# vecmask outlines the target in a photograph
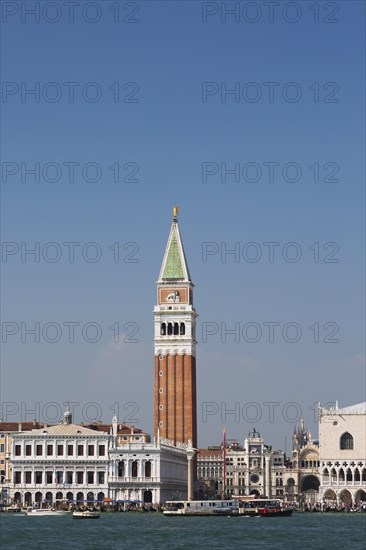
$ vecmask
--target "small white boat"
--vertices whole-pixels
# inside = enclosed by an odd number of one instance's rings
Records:
[[[96,510],[87,510],[81,511],[76,509],[73,513],[73,518],[76,519],[96,519],[100,518],[100,511]]]
[[[43,508],[28,508],[26,512],[26,515],[30,517],[49,516],[66,516],[71,514],[71,511],[63,510],[59,510]]]
[[[24,510],[18,506],[14,505],[13,506],[5,507],[3,508],[3,512],[19,516],[25,516],[26,514]]]

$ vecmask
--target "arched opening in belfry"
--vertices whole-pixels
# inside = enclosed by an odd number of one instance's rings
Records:
[[[181,322],[183,323],[180,323],[180,335],[185,335],[185,323]]]
[[[161,326],[161,335],[166,335],[166,323],[162,323]]]
[[[174,335],[179,335],[179,325],[176,321],[174,324]]]
[[[171,322],[169,322],[168,325],[168,335],[172,335],[173,327]]]

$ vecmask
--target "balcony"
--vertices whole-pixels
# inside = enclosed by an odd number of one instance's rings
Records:
[[[111,484],[122,484],[127,485],[125,484],[149,483],[147,484],[154,483],[158,483],[160,482],[160,478],[156,477],[126,477],[110,476],[108,479],[108,483]]]

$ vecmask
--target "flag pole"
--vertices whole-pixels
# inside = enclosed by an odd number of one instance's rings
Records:
[[[223,433],[223,497],[225,500],[226,490],[226,428],[224,428]]]

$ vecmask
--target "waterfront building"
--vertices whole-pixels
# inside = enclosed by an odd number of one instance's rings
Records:
[[[5,503],[8,501],[10,494],[10,487],[12,483],[12,460],[11,460],[13,436],[11,435],[15,432],[27,431],[42,427],[36,420],[29,422],[6,422],[0,421],[0,501]]]
[[[298,502],[304,506],[308,506],[316,504],[319,500],[319,489],[320,483],[319,464],[319,441],[312,438],[311,431],[305,429],[303,418],[299,425],[294,431],[292,438],[292,453],[291,458],[285,460],[285,467],[283,475],[284,494],[288,501],[293,502]]]
[[[199,489],[203,495],[218,496],[223,495],[236,497],[253,495],[258,496],[277,496],[282,497],[284,493],[283,482],[283,475],[285,458],[283,451],[274,451],[266,444],[258,431],[254,428],[245,439],[242,447],[238,441],[227,440],[224,454],[223,446],[209,449],[200,449],[197,458],[197,476],[200,483]],[[225,469],[223,462],[225,453]],[[215,487],[216,494],[212,493]],[[225,480],[223,479],[225,470]],[[206,491],[203,484],[207,487]]]
[[[159,504],[167,500],[182,499],[187,499],[187,462],[186,445],[162,438],[158,435],[152,443],[144,441],[137,441],[131,440],[122,444],[118,443],[117,420],[115,417],[112,422],[112,443],[109,452],[109,469],[108,480],[110,497],[115,501],[150,503],[154,505]]]
[[[41,428],[33,428],[27,431],[22,430],[12,434],[12,439],[10,461],[12,465],[12,480],[9,486],[9,495],[10,499],[25,506],[40,505],[46,501],[49,505],[59,501],[103,500],[108,494],[108,485],[107,481],[109,460],[108,453],[110,442],[110,436],[108,432],[99,431],[73,424],[71,412],[67,409],[62,423],[54,425],[45,425]]]
[[[196,495],[198,499],[215,498],[223,493],[223,454],[221,446],[211,446],[206,449],[200,448],[197,453],[197,474]]]
[[[362,501],[366,501],[366,402],[347,407],[339,408],[337,402],[335,407],[327,408],[319,406],[319,441],[320,475],[320,497],[327,504],[335,503],[339,506],[349,507]]]
[[[154,309],[154,335],[155,357],[154,394],[154,435],[157,439],[159,431],[161,437],[177,443],[185,443],[192,442],[193,447],[197,448],[196,374],[196,341],[195,328],[197,315],[193,305],[193,285],[188,268],[182,243],[177,219],[178,209],[174,207],[174,215],[164,256],[157,284],[157,304]]]

